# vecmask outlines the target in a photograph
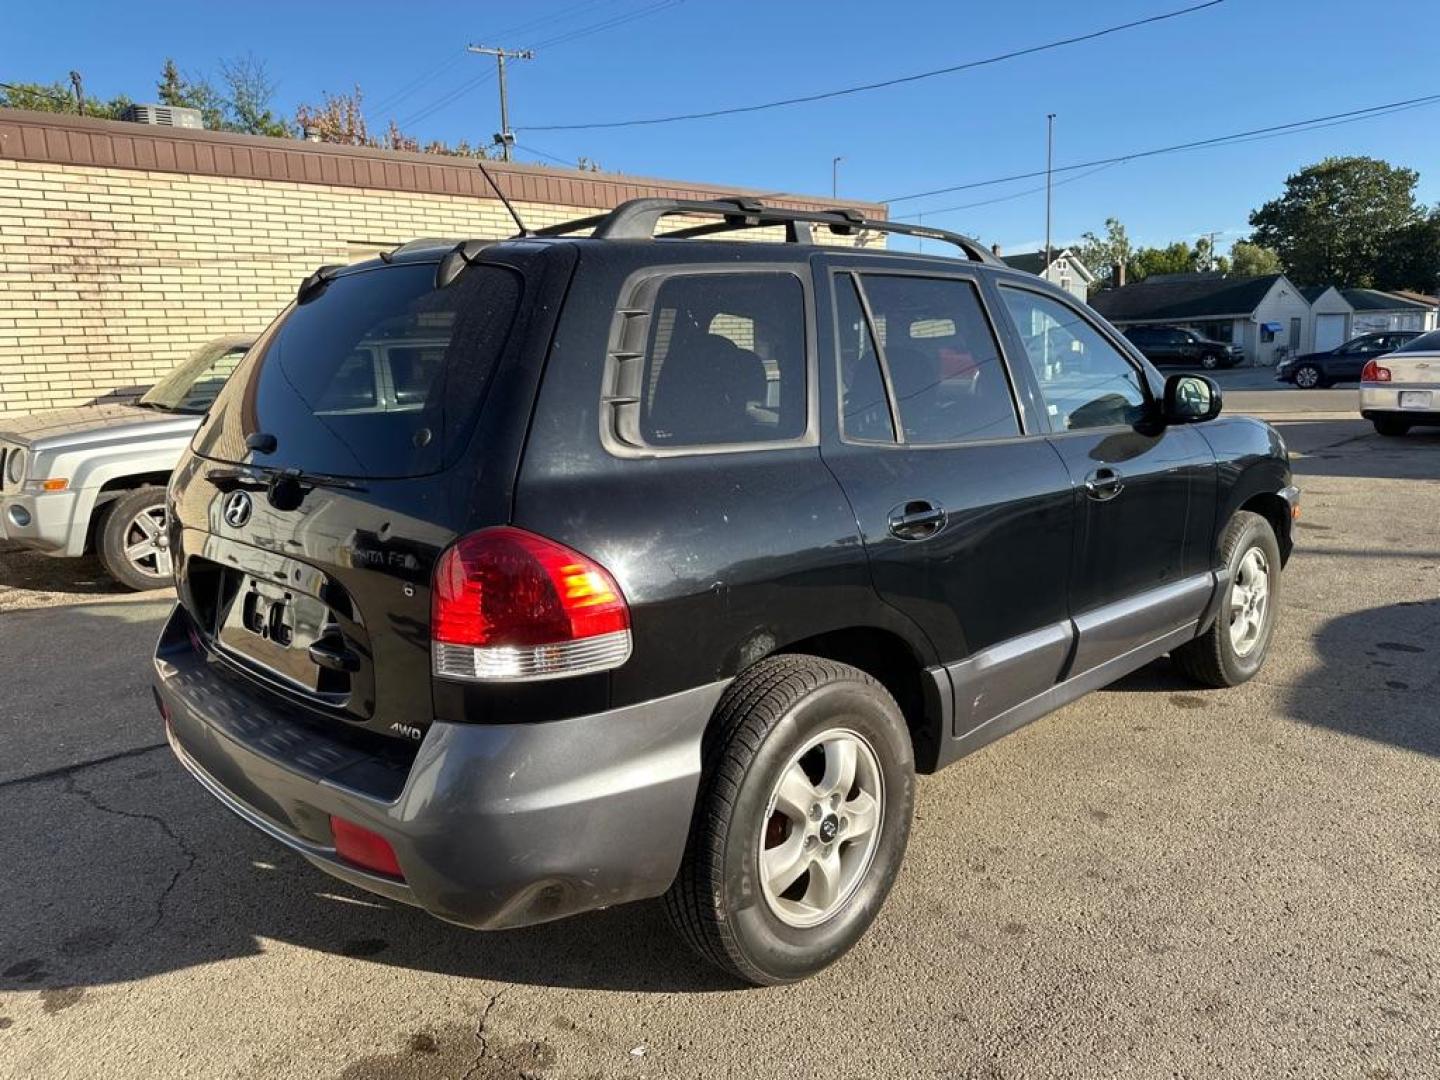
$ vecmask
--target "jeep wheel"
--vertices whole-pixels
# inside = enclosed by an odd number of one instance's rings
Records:
[[[1204,355],[1201,359],[1201,367],[1205,370],[1216,370],[1220,365],[1220,357],[1212,352]]]
[[[1278,614],[1281,560],[1277,540],[1268,520],[1257,514],[1241,510],[1234,515],[1222,539],[1221,554],[1230,576],[1224,600],[1210,628],[1199,637],[1172,651],[1172,661],[1193,680],[1216,688],[1235,686],[1252,678],[1264,664]]]
[[[168,587],[173,581],[172,566],[167,529],[164,489],[156,486],[144,486],[128,493],[106,507],[97,531],[97,554],[106,571],[123,586],[139,591]]]
[[[1387,416],[1375,416],[1372,422],[1375,430],[1379,435],[1387,437],[1400,437],[1405,435],[1410,431],[1411,423],[1399,417]]]
[[[1323,375],[1319,368],[1314,365],[1307,364],[1299,367],[1293,372],[1293,380],[1296,386],[1302,389],[1314,389],[1323,387],[1324,383]]]
[[[794,981],[819,971],[849,950],[874,920],[895,879],[907,844],[913,804],[914,762],[908,731],[896,702],[873,678],[848,665],[809,656],[781,656],[764,660],[740,675],[722,697],[702,748],[702,778],[691,834],[679,874],[666,896],[666,908],[679,933],[700,955],[742,979],[760,986]]]

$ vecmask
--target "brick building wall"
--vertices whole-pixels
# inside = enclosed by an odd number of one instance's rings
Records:
[[[133,395],[204,342],[223,334],[259,332],[292,299],[298,282],[322,263],[353,261],[419,236],[499,237],[513,233],[513,224],[471,164],[452,159],[0,110],[0,416]],[[652,195],[701,198],[735,192],[731,189],[497,163],[492,169],[528,226],[536,227],[598,212],[628,198]],[[785,197],[768,200],[780,205],[823,207],[831,200]],[[861,205],[867,213],[883,217],[884,207]]]

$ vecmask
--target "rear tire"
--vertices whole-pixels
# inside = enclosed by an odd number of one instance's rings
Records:
[[[914,755],[904,718],[891,695],[871,677],[851,666],[808,655],[768,657],[737,677],[722,697],[702,746],[702,776],[690,837],[678,876],[665,897],[666,911],[681,937],[701,956],[749,984],[771,985],[803,980],[846,954],[874,920],[893,884],[907,845],[913,807]]]
[[[105,507],[96,531],[96,552],[102,565],[112,578],[129,589],[143,592],[173,585],[173,572],[166,529],[165,489],[157,486],[144,486],[129,492]]]
[[[1409,432],[1412,424],[1408,421],[1394,416],[1375,416],[1372,421],[1375,430],[1379,435],[1387,437],[1402,437]]]
[[[1211,626],[1199,637],[1171,651],[1172,662],[1191,679],[1206,686],[1219,688],[1236,686],[1252,678],[1264,664],[1278,616],[1281,558],[1277,539],[1269,522],[1263,516],[1245,510],[1235,513],[1221,540],[1221,557],[1231,574],[1224,598]]]
[[[1221,359],[1217,354],[1205,354],[1201,359],[1201,367],[1205,370],[1210,371],[1219,368],[1221,364]]]

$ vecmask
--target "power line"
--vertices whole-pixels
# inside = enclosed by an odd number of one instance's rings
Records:
[[[447,55],[448,59],[433,69],[408,83],[375,104],[372,108],[377,112],[385,111],[393,108],[423,86],[427,85],[457,65],[467,57],[466,51],[462,49]]]
[[[1002,196],[963,204],[937,208],[928,208],[910,215],[896,216],[894,220],[914,220],[1013,200],[1045,191],[1045,184]],[[1124,162],[1112,162],[1053,183],[1052,187],[1059,187],[1082,180],[1113,167]]]
[[[1330,126],[1440,102],[1440,93],[1410,99],[1208,138],[1057,167],[1052,171],[1059,173],[1086,169],[1101,165],[1116,164],[1180,151],[1246,141],[1320,127]],[[1046,175],[1043,169],[887,198],[881,201],[890,203],[908,201],[956,191],[968,190]]]
[[[571,124],[527,125],[524,130],[543,131],[610,129],[672,123],[756,112],[861,93],[964,71],[1091,40],[1200,11],[1219,5],[1226,0],[1206,0],[1188,7],[1070,37],[933,70],[840,89],[757,104],[667,116],[617,121]]]
[[[473,89],[495,78],[495,71],[488,69],[481,74],[465,81],[400,122],[400,126],[407,128],[441,110]]]
[[[684,0],[662,0],[645,7],[618,15],[606,20],[559,35],[536,43],[535,48],[550,48],[595,33],[622,25],[679,5]]]

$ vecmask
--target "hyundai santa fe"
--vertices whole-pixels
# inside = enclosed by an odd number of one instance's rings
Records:
[[[968,238],[832,211],[794,211],[741,200],[639,200],[597,216],[500,241],[415,242],[361,265],[320,268],[248,353],[202,425],[168,489],[179,601],[157,644],[155,694],[175,756],[229,810],[340,879],[472,928],[510,928],[661,895],[679,933],[704,957],[756,985],[798,980],[843,956],[876,917],[901,865],[910,829],[915,779],[1165,654],[1187,675],[1217,688],[1249,680],[1267,656],[1297,500],[1282,439],[1261,421],[1220,415],[1220,390],[1203,375],[1160,376],[1119,333],[1060,289],[1008,268]],[[815,234],[910,233],[955,244],[959,258],[820,245]],[[727,235],[761,228],[759,243]]]

